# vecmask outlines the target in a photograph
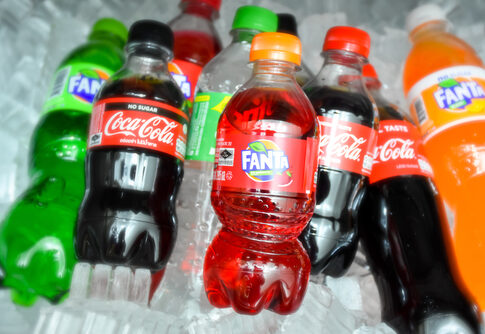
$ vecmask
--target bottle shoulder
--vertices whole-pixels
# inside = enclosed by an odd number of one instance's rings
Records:
[[[404,65],[404,88],[405,92],[409,91],[415,83],[424,77],[444,68],[455,66],[467,65],[483,67],[483,63],[473,48],[466,42],[453,34],[442,32],[419,38],[412,46]]]
[[[234,94],[236,90],[240,88],[251,77],[252,69],[249,63],[249,57],[250,43],[235,43],[224,49],[209,62],[204,68],[199,78],[197,86],[197,91],[201,91],[206,92],[210,91],[215,92],[221,92],[230,94]]]
[[[59,67],[76,62],[86,62],[106,67],[114,71],[118,69],[123,65],[124,59],[124,54],[123,50],[109,43],[97,42],[89,42],[82,45],[73,50],[64,58]]]

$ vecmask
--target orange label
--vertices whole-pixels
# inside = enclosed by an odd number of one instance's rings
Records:
[[[179,86],[186,99],[192,102],[193,100],[195,88],[200,74],[202,70],[202,67],[184,60],[175,59],[168,64],[168,68],[172,75],[175,80]]]
[[[441,70],[427,76],[416,83],[410,91],[407,98],[412,117],[419,126],[419,130],[426,140],[449,127],[453,126],[460,123],[472,121],[478,118],[485,119],[485,69],[474,66],[457,66]]]

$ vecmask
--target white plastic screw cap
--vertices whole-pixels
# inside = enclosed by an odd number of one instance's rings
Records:
[[[444,10],[438,6],[434,4],[425,4],[418,7],[411,11],[408,15],[406,19],[406,30],[410,33],[416,28],[424,23],[432,21],[447,21],[446,14]]]

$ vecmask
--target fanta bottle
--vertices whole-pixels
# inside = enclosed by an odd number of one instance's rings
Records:
[[[471,46],[447,31],[448,25],[444,12],[435,5],[428,4],[417,8],[410,13],[407,19],[407,26],[413,46],[408,56],[404,70],[403,85],[412,116],[423,137],[425,152],[434,171],[436,184],[445,202],[455,216],[454,225],[452,229],[454,245],[459,268],[469,288],[481,306],[485,308],[485,251],[482,247],[485,241],[485,225],[480,224],[485,180],[485,70],[481,61]]]
[[[15,202],[0,227],[0,265],[5,271],[6,275],[2,284],[11,288],[13,301],[25,305],[32,304],[39,295],[57,302],[68,291],[75,262],[73,239],[74,226],[79,206],[85,189],[84,176],[84,161],[87,149],[86,144],[92,103],[98,90],[107,79],[122,66],[124,58],[123,49],[128,33],[126,27],[115,19],[105,18],[96,22],[86,43],[73,50],[61,63],[52,82],[49,95],[44,106],[44,113],[35,129],[31,140],[29,173],[31,177],[31,185]]]
[[[255,314],[266,308],[281,314],[293,313],[301,304],[307,285],[311,268],[308,256],[297,238],[311,217],[315,203],[315,185],[318,129],[316,116],[310,103],[295,80],[295,71],[301,60],[301,44],[297,36],[281,33],[267,32],[256,35],[251,43],[250,60],[254,65],[252,78],[238,90],[227,105],[218,123],[213,183],[211,200],[215,211],[223,227],[207,250],[204,266],[204,282],[207,295],[212,305],[219,307],[232,306],[238,313]]]
[[[174,59],[169,65],[169,70],[184,94],[185,98],[192,102],[197,81],[204,65],[208,63],[214,56],[220,52],[222,44],[213,24],[213,20],[217,18],[221,4],[221,0],[181,0],[180,6],[183,12],[168,23],[174,34]]]

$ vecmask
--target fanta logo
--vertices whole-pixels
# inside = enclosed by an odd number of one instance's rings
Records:
[[[408,159],[415,159],[415,152],[413,147],[414,141],[408,139],[406,140],[399,138],[392,138],[382,145],[381,145],[376,148],[375,160],[384,162],[389,160]]]
[[[92,103],[97,93],[101,86],[106,80],[108,76],[105,72],[98,70],[84,70],[75,75],[70,77],[68,85],[68,92],[75,97],[84,102],[88,103]]]
[[[242,168],[251,179],[258,182],[272,181],[277,176],[283,176],[287,184],[291,183],[291,174],[288,170],[289,168],[289,162],[288,157],[273,141],[261,139],[262,140],[255,141],[249,144],[246,150],[242,150],[241,157]]]
[[[151,140],[156,140],[165,144],[172,144],[178,124],[163,117],[156,116],[145,119],[138,118],[124,117],[124,113],[120,111],[114,114],[107,122],[103,133],[107,136],[111,136],[121,134],[127,136],[150,139]]]
[[[447,79],[439,83],[439,89],[434,94],[435,99],[440,108],[445,109],[462,109],[466,106],[472,103],[472,99],[477,98],[485,98],[485,93],[482,87],[475,81],[464,81],[460,82],[454,79]]]
[[[325,156],[334,156],[356,161],[360,161],[360,155],[362,151],[362,146],[368,140],[362,137],[358,137],[350,133],[342,133],[335,136],[327,134],[320,137],[319,154]]]
[[[184,95],[185,98],[188,99],[191,97],[191,84],[187,77],[182,71],[178,65],[172,62],[168,63],[168,68],[174,79]]]

